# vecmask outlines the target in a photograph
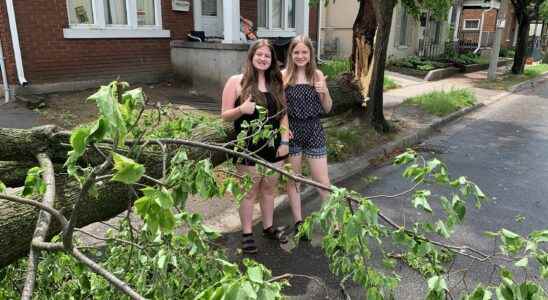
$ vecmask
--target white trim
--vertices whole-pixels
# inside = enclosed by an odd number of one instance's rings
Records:
[[[161,0],[154,0],[154,5],[155,25],[138,25],[136,0],[125,0],[128,25],[107,25],[104,12],[104,0],[91,0],[92,4],[93,24],[69,24],[69,27],[63,29],[64,38],[70,39],[83,38],[167,38],[171,37],[170,31],[162,29],[162,11]],[[68,17],[70,14],[68,0],[67,0],[67,9]]]
[[[170,30],[152,29],[121,29],[109,28],[101,29],[97,28],[93,29],[71,28],[64,28],[63,31],[64,38],[68,39],[91,38],[89,39],[100,38],[171,38]]]
[[[17,27],[16,23],[15,12],[12,0],[6,0],[6,4],[9,22],[10,31],[11,35],[14,54],[16,64],[16,68],[19,82],[22,85],[26,85],[28,82],[25,77],[21,53],[20,43],[19,40]]]
[[[463,30],[479,30],[480,28],[481,19],[464,19],[463,22]],[[478,26],[476,27],[466,27],[467,23],[467,21],[476,21],[478,22]]]
[[[194,30],[197,31],[202,31],[203,29],[201,17],[201,0],[193,0],[192,7],[193,16],[194,22]]]
[[[9,85],[8,82],[6,70],[5,59],[3,53],[2,43],[0,38],[0,71],[2,76],[2,80],[4,92],[5,103],[8,103],[10,99]]]
[[[223,43],[231,44],[232,43],[241,43],[240,36],[240,0],[223,0],[223,34],[224,36]]]
[[[277,29],[271,30],[267,30],[263,28],[259,28],[257,32],[257,35],[262,38],[263,37],[268,37],[266,38],[275,37],[294,37],[297,35],[296,30],[281,30]]]

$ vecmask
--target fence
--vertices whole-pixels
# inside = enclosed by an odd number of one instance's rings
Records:
[[[460,31],[458,35],[458,43],[459,49],[464,50],[473,50],[478,47],[478,43],[480,36],[480,31]],[[494,44],[495,32],[481,32],[481,42],[480,47],[490,47]]]

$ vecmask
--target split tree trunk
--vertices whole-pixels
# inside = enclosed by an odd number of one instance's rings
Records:
[[[398,2],[394,0],[362,0],[360,3],[359,11],[353,26],[353,49],[351,58],[353,65],[353,72],[361,87],[364,98],[366,102],[366,113],[365,115],[374,128],[382,132],[389,131],[389,126],[384,117],[383,108],[383,88],[385,67],[389,37],[394,6]]]

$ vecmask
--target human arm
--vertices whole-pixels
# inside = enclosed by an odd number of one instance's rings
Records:
[[[320,97],[320,101],[325,113],[329,113],[331,111],[332,107],[332,99],[327,86],[327,76],[323,76],[325,75],[319,70],[317,70],[315,83],[314,84],[316,91],[319,93]]]
[[[231,121],[235,120],[239,118],[245,114],[252,114],[255,109],[255,103],[249,98],[240,105],[239,106],[235,106],[238,95],[238,90],[241,80],[242,75],[235,75],[228,79],[223,90],[222,99],[222,107],[221,118],[225,121]]]
[[[285,114],[280,121],[281,141],[280,145],[277,150],[277,156],[280,157],[287,155],[289,152],[289,142],[290,134],[288,118],[287,114]]]

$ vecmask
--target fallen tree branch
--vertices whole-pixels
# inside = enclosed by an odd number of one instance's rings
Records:
[[[53,207],[55,200],[56,193],[55,188],[55,177],[53,165],[47,154],[43,153],[38,153],[37,158],[43,171],[42,176],[46,186],[46,191],[43,197],[42,204],[49,207]],[[32,299],[36,276],[36,270],[38,262],[39,249],[35,248],[33,244],[31,244],[28,261],[26,277],[21,299],[26,300]],[[44,242],[48,231],[51,220],[51,215],[47,212],[43,210],[40,210],[35,232],[34,231],[33,243]]]

